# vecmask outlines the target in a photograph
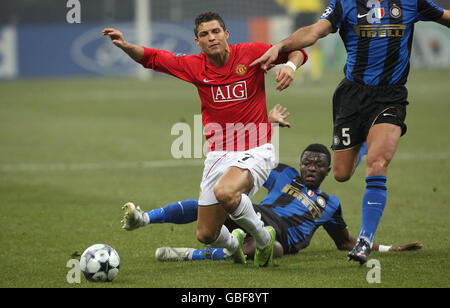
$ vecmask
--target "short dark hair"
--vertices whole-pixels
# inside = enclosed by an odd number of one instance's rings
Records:
[[[196,17],[195,21],[195,25],[194,32],[195,36],[198,37],[198,27],[201,23],[217,20],[225,32],[226,28],[225,24],[223,20],[219,14],[214,12],[204,12],[206,13],[202,13]]]
[[[300,157],[300,165],[304,154],[306,151],[322,153],[325,154],[328,160],[328,166],[330,166],[331,162],[331,154],[327,147],[325,145],[315,143],[317,144],[311,144],[305,148]]]

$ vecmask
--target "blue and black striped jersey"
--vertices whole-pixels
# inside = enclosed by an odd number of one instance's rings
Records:
[[[317,228],[321,226],[328,227],[339,227],[343,229],[346,225],[343,218],[339,199],[335,196],[326,194],[319,189],[314,191],[307,188],[302,182],[296,169],[280,163],[277,168],[272,170],[267,180],[263,186],[269,190],[267,195],[260,204],[265,214],[263,217],[276,220],[277,232],[281,232],[281,243],[286,250],[287,246],[289,250],[284,253],[295,253],[308,246],[313,235]]]
[[[338,30],[347,51],[347,61],[344,70],[346,78],[351,81],[370,86],[387,85],[406,85],[410,64],[410,57],[415,23],[421,20],[426,21],[435,21],[442,17],[444,10],[436,5],[430,0],[386,0],[382,1],[374,0],[332,0],[321,17],[331,22],[334,33]]]

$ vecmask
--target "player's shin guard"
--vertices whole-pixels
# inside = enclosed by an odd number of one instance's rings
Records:
[[[237,249],[239,245],[239,243],[237,239],[231,234],[227,228],[223,225],[221,228],[220,233],[217,239],[213,242],[207,245],[210,247],[215,248],[223,248],[227,249],[230,254],[233,254]]]
[[[363,197],[362,204],[362,216],[361,231],[359,237],[367,240],[370,245],[372,246],[374,236],[381,218],[387,201],[386,176],[370,176],[366,178],[367,186]]]
[[[185,200],[169,204],[163,207],[147,212],[147,214],[150,220],[150,223],[165,223],[186,224],[197,220],[198,206],[198,201],[193,199]]]
[[[265,247],[271,242],[271,237],[268,231],[264,229],[264,225],[260,218],[256,213],[253,207],[252,203],[250,199],[247,195],[243,194],[241,196],[241,201],[236,210],[231,214],[230,213],[230,218],[254,237],[256,242],[256,246],[259,250]]]

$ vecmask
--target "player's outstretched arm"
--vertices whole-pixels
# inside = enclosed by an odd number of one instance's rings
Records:
[[[444,13],[441,18],[436,21],[441,24],[450,28],[450,10],[444,10]]]
[[[422,248],[423,248],[423,244],[421,244],[416,241],[411,243],[403,245],[395,246],[377,245],[373,245],[372,250],[375,251],[385,252],[390,251],[398,251],[396,252],[403,251],[409,251],[418,250]]]
[[[105,36],[109,36],[111,40],[114,45],[120,48],[126,53],[134,60],[138,62],[141,60],[144,55],[144,48],[141,46],[129,43],[130,42],[125,41],[123,34],[119,30],[112,28],[106,28],[101,32]]]
[[[298,50],[314,45],[319,39],[324,37],[328,35],[333,30],[331,22],[327,20],[323,19],[310,26],[303,27],[299,29],[287,38],[271,47],[267,52],[250,64],[249,66],[260,65],[262,69],[267,70],[270,66],[278,57],[279,53],[284,52],[289,52],[294,50]]]
[[[356,245],[357,239],[351,236],[347,228],[341,229],[337,227],[331,227],[329,226],[325,229],[334,241],[338,249],[348,251],[352,250],[355,245]],[[424,246],[416,241],[408,244],[395,246],[395,245],[390,246],[386,245],[372,245],[372,251],[378,251],[383,252],[394,251],[398,252],[403,251],[408,251],[419,250]]]

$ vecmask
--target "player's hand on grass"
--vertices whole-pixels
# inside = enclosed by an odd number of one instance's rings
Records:
[[[124,39],[123,33],[118,30],[111,28],[105,28],[104,30],[103,28],[102,34],[105,36],[109,36],[113,44],[118,47],[123,49],[124,48],[127,46],[127,42]]]
[[[284,107],[279,104],[278,104],[270,111],[268,119],[270,123],[277,123],[282,127],[289,127],[289,129],[291,125],[290,123],[285,121],[285,120],[290,114],[291,113],[287,112],[287,108]]]
[[[294,79],[294,71],[291,67],[287,66],[282,66],[276,73],[276,80],[277,84],[276,89],[280,91],[281,91],[290,86],[290,85]]]
[[[274,66],[271,64],[274,63],[278,57],[280,48],[278,45],[274,45],[268,50],[259,58],[254,61],[250,64],[250,67],[254,66],[259,64],[263,70],[267,71]]]
[[[416,242],[411,243],[404,245],[396,246],[392,246],[390,249],[390,251],[411,251],[418,250],[423,248],[423,244],[421,244],[416,241]]]

